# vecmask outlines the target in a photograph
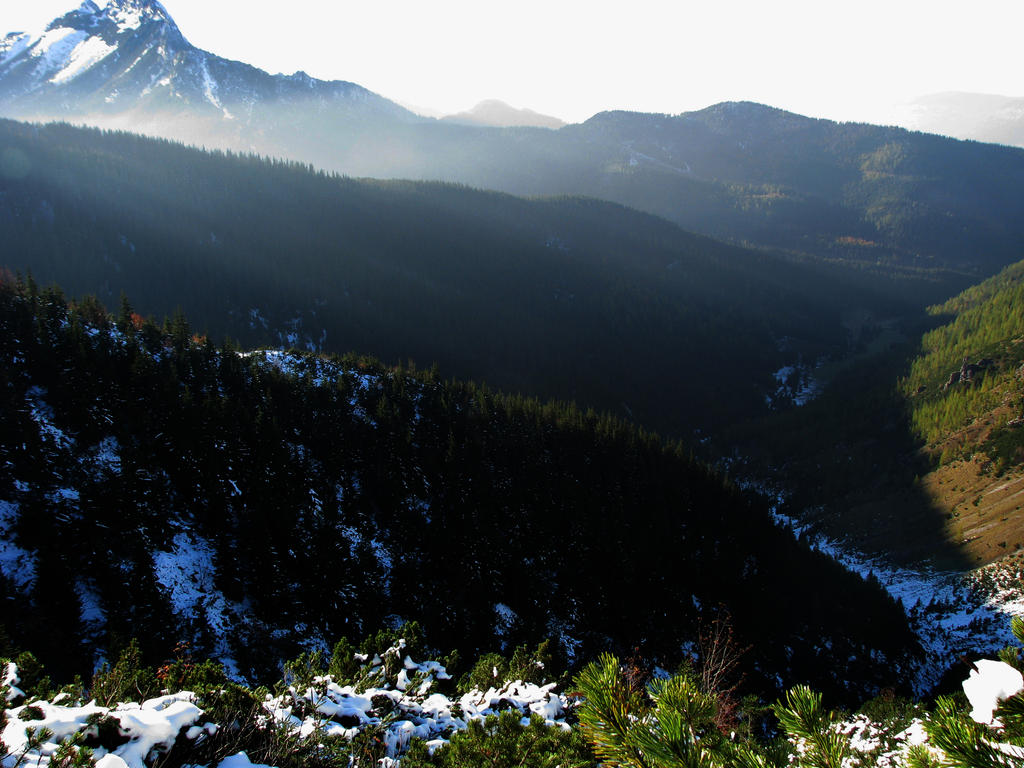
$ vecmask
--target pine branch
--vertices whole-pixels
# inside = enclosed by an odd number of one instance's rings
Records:
[[[777,702],[772,708],[780,722],[794,741],[802,741],[806,748],[806,763],[817,768],[842,768],[843,760],[850,756],[851,751],[848,738],[830,728],[835,722],[835,716],[822,708],[822,696],[806,686],[798,686],[787,691],[785,703]]]

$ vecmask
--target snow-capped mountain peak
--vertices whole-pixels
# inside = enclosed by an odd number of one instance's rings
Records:
[[[0,42],[0,77],[9,77],[16,85],[15,92],[22,95],[68,84],[103,64],[102,79],[119,70],[118,62],[107,60],[124,58],[116,54],[120,48],[133,48],[141,52],[156,47],[166,53],[184,48],[187,44],[163,6],[155,0],[109,0],[102,6],[91,0],[85,0],[79,7],[52,21],[40,34],[11,33]]]
[[[109,0],[104,8],[98,12],[118,25],[122,30],[130,30],[137,29],[145,23],[150,22],[161,22],[173,25],[174,23],[167,11],[158,0]],[[82,6],[93,5],[92,0],[87,0]]]
[[[154,24],[163,25],[178,33],[177,27],[170,15],[158,0],[109,0],[101,5],[91,0],[85,0],[78,8],[56,19],[47,27],[47,31],[62,28],[70,28],[110,37],[111,33],[117,34],[134,32],[145,25]]]
[[[12,33],[0,39],[0,115],[29,120],[78,119],[102,126],[107,119],[122,128],[126,122],[144,131],[159,131],[175,119],[191,129],[198,120],[214,125],[256,121],[256,111],[267,105],[283,108],[287,120],[294,121],[297,109],[321,117],[325,110],[342,117],[413,119],[404,109],[352,83],[271,75],[244,63],[227,60],[190,45],[159,0],[85,0],[75,9],[54,20],[38,34]],[[259,123],[266,129],[266,116]]]

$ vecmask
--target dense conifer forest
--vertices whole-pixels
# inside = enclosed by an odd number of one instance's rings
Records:
[[[1021,366],[1024,361],[1024,261],[1011,266],[988,280],[931,309],[932,313],[947,322],[923,337],[920,355],[915,358],[902,388],[912,405],[914,427],[921,439],[932,447],[943,444],[937,452],[939,460],[947,462],[981,450],[988,454],[1000,471],[1019,466],[1024,460],[1024,435],[1020,428],[1024,414],[1024,389]],[[947,442],[948,438],[979,420],[991,416],[986,433],[962,434],[958,440]]]
[[[123,291],[150,314],[170,317],[180,305],[195,326],[219,342],[227,334],[249,346],[263,344],[369,354],[392,363],[439,364],[444,374],[486,382],[505,391],[574,401],[611,412],[669,435],[687,437],[766,412],[765,395],[777,389],[772,374],[783,366],[846,354],[864,339],[849,330],[849,316],[866,317],[865,333],[880,319],[913,311],[915,298],[934,293],[937,284],[924,280],[890,280],[843,267],[797,263],[766,252],[739,249],[682,231],[663,220],[596,200],[577,198],[528,200],[451,185],[346,179],[279,161],[202,152],[166,142],[59,125],[33,126],[3,121],[0,132],[8,170],[0,179],[0,226],[6,267],[33,275],[43,286],[55,280],[75,295],[93,294],[113,306]]]
[[[432,371],[388,368],[368,358],[328,358],[297,353],[245,352],[196,336],[182,314],[161,327],[141,318],[125,300],[114,319],[93,298],[70,304],[58,291],[6,280],[0,293],[4,367],[0,475],[6,632],[14,643],[33,650],[62,675],[90,668],[97,653],[130,635],[144,639],[143,652],[161,658],[181,639],[248,674],[265,670],[303,645],[323,645],[405,619],[421,622],[431,647],[472,654],[553,638],[564,651],[584,659],[601,650],[637,651],[673,667],[702,622],[729,615],[742,642],[759,641],[747,660],[750,677],[769,687],[783,670],[833,690],[866,690],[879,682],[873,664],[854,679],[846,671],[846,658],[888,658],[885,678],[909,674],[914,645],[901,610],[879,591],[803,545],[684,449],[604,414],[492,392],[485,387],[442,380]]]

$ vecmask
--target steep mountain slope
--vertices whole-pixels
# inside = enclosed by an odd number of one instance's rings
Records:
[[[857,340],[846,319],[854,310],[873,319],[906,312],[909,300],[888,298],[869,277],[847,269],[807,266],[693,236],[662,220],[606,203],[582,199],[526,200],[448,185],[353,181],[278,163],[208,154],[153,140],[59,126],[33,127],[2,121],[0,236],[7,245],[3,264],[114,304],[123,290],[159,316],[182,306],[198,327],[220,340],[226,333],[249,344],[293,345],[337,352],[357,350],[391,361],[412,359],[423,367],[438,362],[445,374],[485,381],[504,390],[564,399],[612,411],[671,435],[688,435],[763,413],[778,387],[774,372],[829,355],[842,357]],[[884,285],[888,291],[910,293],[904,285]]]
[[[960,543],[973,561],[988,562],[1024,548],[1024,331],[1024,262],[1020,262],[932,310],[947,323],[923,336],[920,354],[914,359],[901,388],[910,408],[913,427],[937,467],[921,480],[926,493],[947,517],[946,533],[949,539]]]
[[[829,383],[821,397],[803,408],[780,413],[731,435],[720,435],[724,444],[742,443],[741,452],[757,459],[738,471],[772,478],[790,491],[789,514],[875,554],[907,564],[928,564],[952,571],[968,571],[1024,550],[1024,275],[1024,261],[932,308],[927,322],[896,326],[873,353],[817,373]]]
[[[130,129],[211,147],[281,156],[345,174],[455,181],[516,194],[588,194],[654,213],[695,231],[740,242],[768,245],[823,259],[844,259],[877,271],[910,276],[940,268],[986,276],[1016,259],[1024,239],[1024,203],[1017,192],[1024,182],[1024,154],[1020,150],[967,143],[897,129],[814,120],[754,104],[724,104],[677,116],[609,112],[557,131],[534,128],[487,128],[419,118],[350,83],[324,83],[302,76],[273,76],[190,47],[159,4],[149,0],[112,0],[101,13],[91,3],[55,22],[41,39],[12,35],[0,47],[0,114],[21,119],[82,121],[105,127]]]
[[[367,359],[332,359],[275,352],[239,353],[196,338],[180,315],[163,332],[124,307],[115,324],[93,300],[70,308],[58,293],[6,281],[0,284],[0,427],[0,508],[3,623],[10,636],[63,670],[83,665],[115,637],[144,636],[165,652],[181,638],[245,671],[263,668],[294,652],[405,619],[421,621],[433,646],[479,651],[553,635],[570,654],[634,648],[671,666],[704,619],[727,609],[743,639],[759,641],[749,660],[751,674],[771,682],[777,673],[857,691],[907,670],[911,642],[900,610],[870,585],[802,546],[751,503],[683,451],[613,419],[439,380],[433,375],[385,368]],[[848,658],[861,659],[856,677],[847,669]]]
[[[402,122],[419,120],[411,112],[353,83],[317,81],[300,72],[290,76],[270,75],[251,66],[219,57],[191,46],[158,0],[114,0],[101,9],[91,0],[85,0],[81,7],[53,21],[39,38],[12,32],[0,45],[0,113],[31,117],[108,120],[144,131],[162,131],[200,144],[208,134],[217,133],[246,147],[247,136],[275,130],[297,131],[309,122],[371,125],[381,120]],[[292,144],[298,146],[302,139],[294,135]]]
[[[607,112],[563,131],[578,134],[582,140],[618,147],[618,173],[605,173],[606,197],[663,215],[699,231],[884,267],[901,272],[946,265],[986,274],[1016,259],[1022,243],[1020,188],[1024,185],[1024,153],[1015,149],[964,143],[897,129],[811,119],[756,104],[728,103],[676,117]],[[688,213],[685,205],[714,195],[694,189],[694,180],[710,185],[721,200]],[[712,221],[696,227],[699,215],[710,216]]]

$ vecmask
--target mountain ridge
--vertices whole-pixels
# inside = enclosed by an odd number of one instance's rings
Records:
[[[37,39],[26,33],[8,35],[0,52],[0,109],[9,109],[16,100],[20,111],[30,114],[49,111],[56,114],[116,114],[127,102],[130,113],[151,109],[165,111],[176,106],[197,110],[200,118],[250,122],[249,106],[260,101],[292,102],[314,96],[324,108],[334,107],[351,114],[356,103],[363,110],[401,120],[418,120],[414,114],[352,82],[316,80],[303,73],[273,75],[250,65],[225,59],[190,44],[164,6],[156,0],[112,0],[102,9],[90,0],[51,22]]]
[[[892,128],[818,120],[750,102],[729,102],[679,115],[607,112],[557,130],[529,127],[480,127],[421,117],[353,83],[320,81],[303,74],[276,75],[188,47],[170,63],[154,39],[164,23],[122,30],[116,52],[100,57],[110,46],[95,36],[54,53],[54,68],[36,70],[48,46],[33,48],[30,40],[9,38],[0,68],[0,115],[29,121],[73,121],[167,138],[198,146],[284,158],[351,176],[454,182],[521,195],[584,195],[612,201],[669,219],[685,229],[737,244],[784,250],[798,257],[850,263],[885,274],[930,279],[936,270],[983,278],[1015,260],[1024,241],[1024,203],[1013,191],[1024,179],[1024,154],[1019,149],[968,143]],[[83,71],[67,82],[49,82],[73,64]]]
[[[7,208],[0,212],[0,233],[12,246],[5,265],[112,303],[122,291],[168,316],[180,305],[216,339],[228,335],[247,344],[286,344],[342,353],[354,349],[390,361],[413,359],[466,379],[482,379],[501,389],[564,399],[625,414],[668,435],[681,436],[766,409],[764,395],[778,388],[772,373],[803,359],[842,354],[857,342],[841,323],[843,308],[864,308],[873,319],[908,312],[906,293],[842,265],[804,264],[685,232],[671,222],[609,202],[582,198],[526,199],[447,184],[346,179],[275,161],[210,153],[142,137],[55,125],[38,127],[0,121],[0,139],[26,171],[0,180]],[[628,349],[632,375],[611,378],[600,361],[618,358]],[[716,336],[735,340],[724,350]]]

